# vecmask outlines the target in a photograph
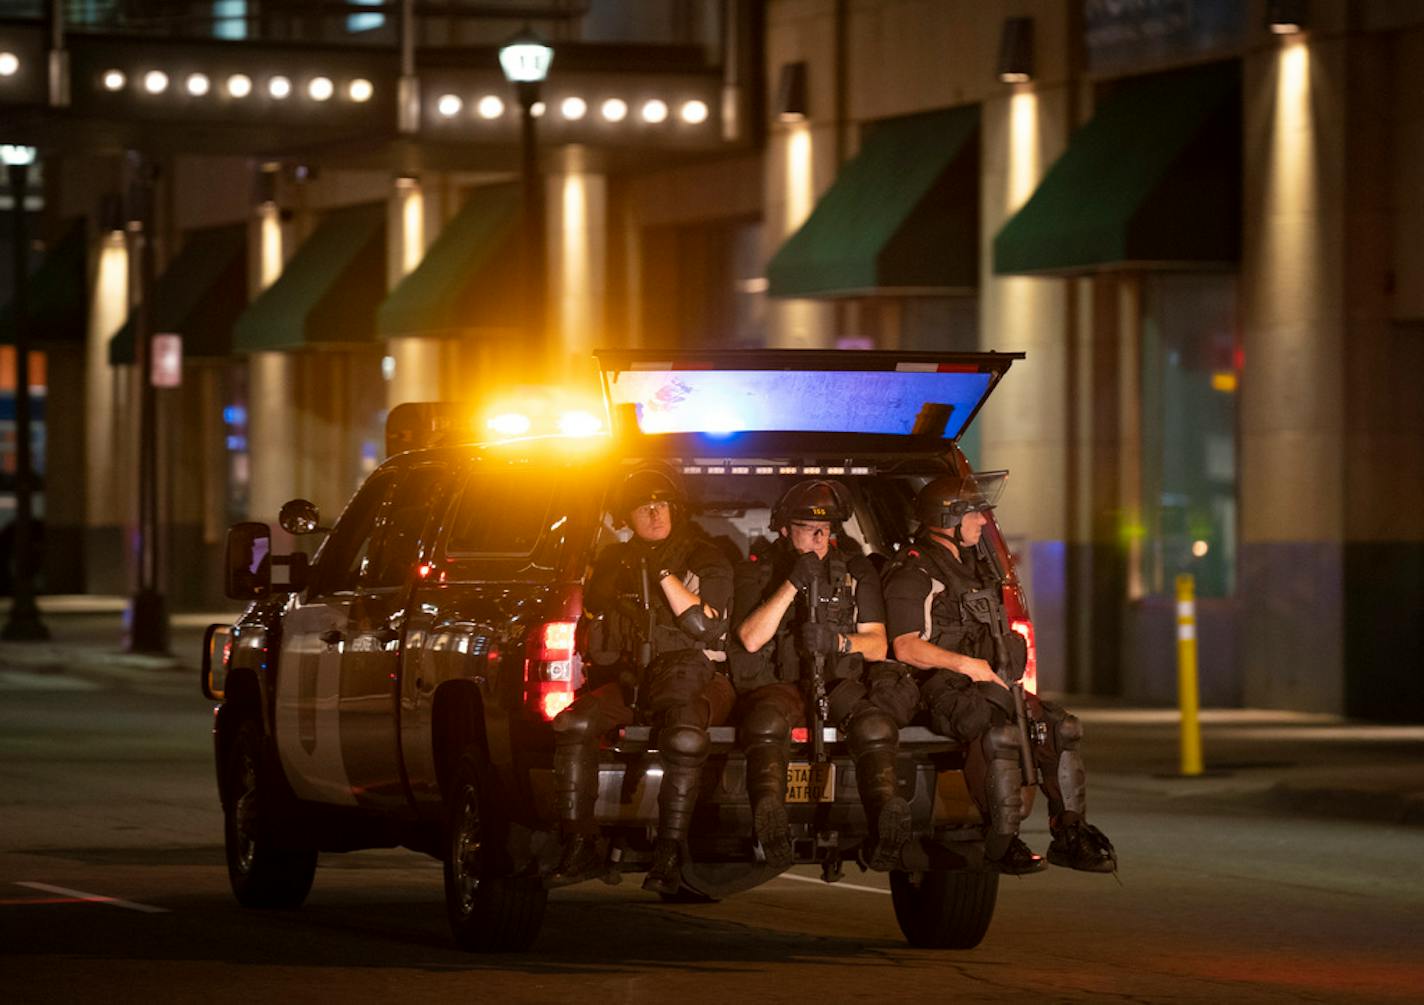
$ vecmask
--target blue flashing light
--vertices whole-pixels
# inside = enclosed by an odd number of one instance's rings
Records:
[[[247,421],[247,415],[245,407],[238,405],[230,405],[223,408],[223,418],[225,423],[229,425],[238,426],[245,425]]]
[[[247,440],[245,436],[237,434],[229,434],[226,438],[226,445],[228,450],[234,452],[242,452],[247,450]]]

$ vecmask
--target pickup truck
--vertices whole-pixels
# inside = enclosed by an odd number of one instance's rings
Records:
[[[393,410],[387,432],[391,456],[370,475],[328,530],[311,503],[293,499],[279,521],[296,538],[326,534],[314,553],[275,554],[269,526],[244,522],[229,530],[225,589],[250,604],[234,624],[210,626],[204,649],[202,688],[216,702],[213,736],[228,869],[236,900],[248,907],[297,907],[310,891],[319,853],[402,845],[443,861],[448,918],[457,943],[471,950],[525,950],[535,941],[549,898],[541,878],[559,856],[552,792],[553,718],[582,686],[582,587],[596,554],[618,536],[607,510],[609,493],[630,466],[654,458],[682,470],[696,522],[735,559],[766,533],[770,508],[788,485],[809,475],[836,478],[850,487],[856,503],[842,540],[881,562],[911,537],[913,494],[932,476],[969,466],[956,441],[1019,353],[703,352],[682,359],[649,351],[600,352],[606,408],[602,421],[562,423],[577,435],[544,435],[536,423],[523,435],[490,440],[465,406],[413,404]],[[999,876],[983,866],[983,822],[963,783],[963,752],[951,741],[914,724],[902,731],[898,781],[912,808],[916,835],[890,877],[894,913],[908,941],[921,947],[972,948],[989,928]],[[717,900],[774,878],[755,843],[734,727],[718,727],[694,819],[680,897]],[[644,725],[607,737],[596,814],[610,847],[607,881],[648,868],[656,823],[660,761]],[[843,736],[827,726],[822,745],[835,771],[826,789],[795,785],[790,807],[796,864],[818,866],[826,882],[838,881],[867,833]],[[1011,573],[1003,598],[1012,624],[1031,643],[1027,686],[1033,688],[1032,627],[1022,593]],[[986,534],[1006,568],[1013,568],[997,525]],[[793,761],[804,762],[812,745],[799,729]]]

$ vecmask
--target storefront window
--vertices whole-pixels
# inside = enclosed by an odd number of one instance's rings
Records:
[[[1143,583],[1152,594],[1171,593],[1176,574],[1192,573],[1199,596],[1222,597],[1233,595],[1236,580],[1238,471],[1236,447],[1238,364],[1237,341],[1237,279],[1231,274],[1165,274],[1148,277],[1144,283],[1142,369],[1142,411],[1143,545],[1141,553]]]

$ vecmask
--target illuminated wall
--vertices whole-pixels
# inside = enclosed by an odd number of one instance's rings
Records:
[[[86,522],[91,526],[122,524],[129,514],[133,493],[127,490],[124,460],[131,440],[126,434],[124,423],[115,421],[120,401],[126,398],[127,369],[109,367],[109,342],[128,317],[130,306],[130,280],[129,253],[122,231],[101,236],[97,253],[98,259],[91,292],[85,360],[87,485]]]
[[[549,290],[547,323],[556,349],[553,360],[556,379],[577,381],[592,380],[591,353],[605,342],[607,218],[607,182],[605,176],[587,171],[585,150],[573,145],[562,151],[562,171],[548,178],[546,192],[548,285]]]
[[[1240,589],[1246,704],[1341,712],[1343,699],[1342,600],[1344,509],[1344,387],[1342,367],[1346,312],[1344,206],[1346,39],[1294,36],[1246,60],[1246,153],[1242,278],[1244,360],[1240,406],[1242,540]]]

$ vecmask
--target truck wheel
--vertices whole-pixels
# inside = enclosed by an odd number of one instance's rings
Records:
[[[893,906],[898,924],[909,943],[919,948],[969,949],[978,945],[988,929],[996,903],[999,874],[991,872],[933,871],[914,875],[901,871],[892,871],[890,877]]]
[[[468,753],[461,759],[453,780],[444,869],[446,908],[455,941],[466,950],[484,952],[527,950],[539,933],[547,901],[547,892],[538,876],[512,875],[502,848],[506,829],[494,808],[494,801],[481,798],[489,789],[483,782],[476,754]]]
[[[264,835],[262,815],[274,812],[271,784],[262,764],[263,738],[260,724],[251,717],[239,722],[224,759],[225,789],[228,794],[223,806],[225,855],[232,890],[239,903],[250,908],[293,908],[301,905],[310,891],[317,863],[317,850],[309,848],[294,848],[277,845]]]

